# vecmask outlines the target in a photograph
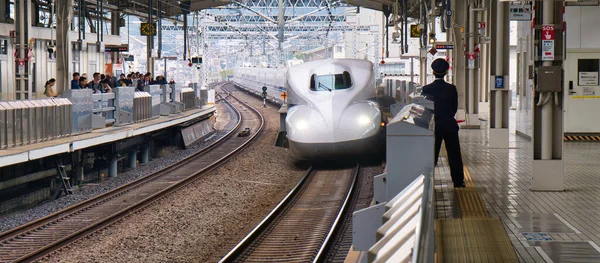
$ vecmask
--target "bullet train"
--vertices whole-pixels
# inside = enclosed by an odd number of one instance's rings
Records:
[[[263,88],[257,83],[263,81],[262,76],[273,76],[263,80],[269,85],[268,91],[278,88],[277,93],[283,90],[287,91],[288,96],[287,100],[288,110],[285,122],[290,153],[296,161],[310,161],[337,160],[358,157],[372,156],[382,151],[384,143],[384,131],[382,114],[379,105],[376,101],[376,89],[373,65],[370,61],[354,59],[329,59],[309,62],[289,67],[287,72],[280,69],[263,69],[265,73],[260,73],[257,68],[253,68],[249,71],[257,71],[250,75],[248,69],[234,74],[241,77],[241,73],[247,77],[256,76],[245,86],[252,86],[256,88]],[[239,77],[238,81],[244,81]]]

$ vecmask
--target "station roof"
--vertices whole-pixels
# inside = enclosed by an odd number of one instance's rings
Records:
[[[153,6],[156,10],[158,1],[162,2],[162,9],[166,16],[176,16],[188,12],[193,12],[226,5],[237,2],[233,0],[191,0],[187,1],[171,0],[153,0],[154,2]],[[367,8],[380,11],[391,11],[395,2],[392,0],[345,0],[345,2],[351,5]],[[148,4],[149,0],[134,0],[130,1],[114,0],[107,0],[108,4],[135,12],[139,14],[147,13]],[[418,0],[408,0],[410,6],[418,5]],[[96,2],[93,0],[87,0],[91,2]],[[417,10],[418,15],[418,8],[413,8]]]

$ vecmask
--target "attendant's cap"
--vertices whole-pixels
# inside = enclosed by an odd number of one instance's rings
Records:
[[[449,64],[448,63],[445,59],[439,58],[432,62],[431,67],[434,72],[440,74],[446,74],[449,68]]]

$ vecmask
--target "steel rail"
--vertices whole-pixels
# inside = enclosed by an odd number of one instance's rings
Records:
[[[108,216],[72,233],[22,256],[15,259],[7,259],[16,262],[27,262],[35,260],[82,237],[104,228],[121,219],[152,204],[156,201],[191,183],[238,153],[261,134],[264,127],[264,118],[258,111],[242,101],[234,97],[239,102],[253,111],[259,118],[260,124],[258,129],[249,137],[231,151],[205,167],[177,182],[123,209],[113,212]],[[231,136],[239,130],[242,122],[242,113],[232,104],[228,102],[239,117],[237,122],[235,128],[230,131],[221,139],[207,148],[196,153],[160,171],[146,177],[137,180],[94,198],[75,205],[30,223],[5,232],[0,235],[0,249],[14,239],[25,237],[25,236],[56,224],[61,220],[97,207],[119,196],[168,174],[176,169],[184,167],[205,153],[210,152],[225,142],[238,137]],[[0,262],[4,262],[3,261],[0,254]]]
[[[311,167],[306,171],[304,175],[292,189],[259,224],[255,227],[231,250],[218,263],[239,262],[244,261],[244,255],[248,254],[254,244],[260,239],[264,240],[263,235],[267,235],[266,231],[274,225],[281,222],[281,217],[287,216],[286,214],[308,188],[315,175],[318,171]],[[311,239],[321,239],[323,240],[316,252],[307,252],[304,254],[314,254],[313,262],[318,262],[322,260],[332,238],[345,211],[355,189],[356,182],[358,177],[359,168],[358,163],[354,169],[350,184],[337,213],[325,236],[316,235],[312,235]],[[297,254],[302,254],[298,251],[293,252]]]

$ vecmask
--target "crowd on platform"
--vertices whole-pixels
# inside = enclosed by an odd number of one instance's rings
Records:
[[[110,73],[102,74],[95,72],[89,80],[86,73],[81,74],[75,72],[71,81],[71,89],[92,89],[94,93],[112,93],[114,88],[127,86],[136,88],[136,91],[143,91],[144,86],[152,85],[175,84],[174,80],[168,82],[164,76],[160,75],[153,78],[151,73],[142,74],[138,72],[130,73],[126,75],[122,73],[119,77],[113,76]],[[51,97],[57,97],[59,95],[55,88],[56,80],[53,78],[46,82],[45,86],[44,95]]]

